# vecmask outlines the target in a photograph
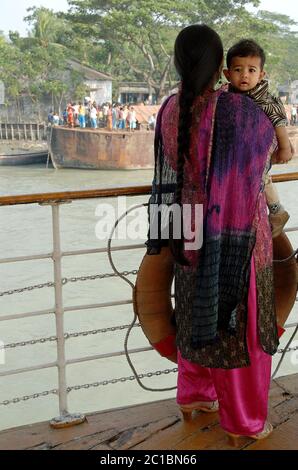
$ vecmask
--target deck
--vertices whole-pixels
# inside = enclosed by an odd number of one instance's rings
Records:
[[[121,450],[232,450],[224,433],[219,425],[217,413],[213,414],[196,413],[191,421],[183,422],[174,400],[170,399],[111,411],[105,411],[88,415],[85,423],[74,427],[56,430],[50,428],[48,422],[34,424],[11,429],[0,432],[0,450],[23,450],[27,449],[38,450]],[[270,419],[275,429],[272,435],[264,441],[255,441],[243,437],[240,448],[247,450],[298,450],[298,373],[273,380],[271,388],[270,397]]]

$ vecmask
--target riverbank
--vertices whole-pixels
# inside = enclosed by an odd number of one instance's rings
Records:
[[[46,141],[42,141],[14,140],[0,140],[0,155],[15,155],[21,153],[31,152],[48,151],[48,145]]]

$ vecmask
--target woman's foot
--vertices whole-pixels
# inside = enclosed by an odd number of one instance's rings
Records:
[[[266,420],[264,427],[262,431],[256,434],[252,435],[239,435],[227,432],[227,433],[229,440],[231,446],[235,447],[239,447],[239,443],[241,438],[243,437],[250,438],[256,440],[261,440],[267,438],[273,431],[273,427],[271,423],[267,421]]]
[[[181,411],[185,420],[189,420],[191,417],[193,411],[202,411],[208,413],[210,413],[217,412],[219,408],[219,405],[217,400],[213,401],[209,401],[211,402],[203,401],[199,401],[188,404],[183,405],[179,405]]]

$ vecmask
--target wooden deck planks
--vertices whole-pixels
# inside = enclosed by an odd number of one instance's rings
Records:
[[[19,427],[0,432],[0,450],[4,449],[85,450],[192,450],[207,449],[205,450],[233,449],[229,444],[226,436],[219,424],[218,414],[194,413],[192,420],[184,422],[174,400],[170,399],[115,410],[96,413],[89,415],[86,422],[78,426],[57,430],[51,429],[48,422]],[[276,379],[272,384],[270,394],[270,419],[275,428],[273,434],[267,439],[260,441],[255,441],[245,437],[241,441],[241,448],[248,450],[298,450],[298,374]]]

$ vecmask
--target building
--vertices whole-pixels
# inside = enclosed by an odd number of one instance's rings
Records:
[[[279,95],[279,97],[283,98],[283,102],[284,101],[288,104],[298,104],[298,80],[294,80],[294,81],[287,83],[289,84],[283,85],[278,87]]]
[[[58,78],[64,83],[68,83],[67,92],[60,99],[46,94],[36,103],[31,100],[29,96],[24,93],[18,96],[16,100],[11,100],[6,96],[7,103],[4,103],[4,85],[1,89],[1,82],[0,85],[0,121],[12,123],[23,122],[40,122],[47,121],[47,117],[50,110],[61,113],[66,106],[68,102],[72,102],[76,101],[74,94],[74,82],[73,77],[75,72],[86,86],[87,92],[91,99],[99,104],[106,102],[112,102],[112,77],[109,75],[82,64],[78,61],[73,59],[67,61],[65,69]],[[86,94],[77,99],[84,101]],[[57,76],[54,78],[57,80]],[[3,98],[1,103],[1,97]]]
[[[99,104],[107,102],[112,102],[112,77],[109,75],[98,71],[92,68],[82,64],[78,61],[73,59],[68,61],[69,70],[73,70],[81,74],[84,78],[84,83],[89,90],[89,95],[92,100]]]
[[[147,83],[141,82],[121,82],[119,85],[118,102],[124,104],[131,103],[138,104],[143,103],[152,104],[156,104],[157,101],[157,97],[153,90],[149,90]]]

